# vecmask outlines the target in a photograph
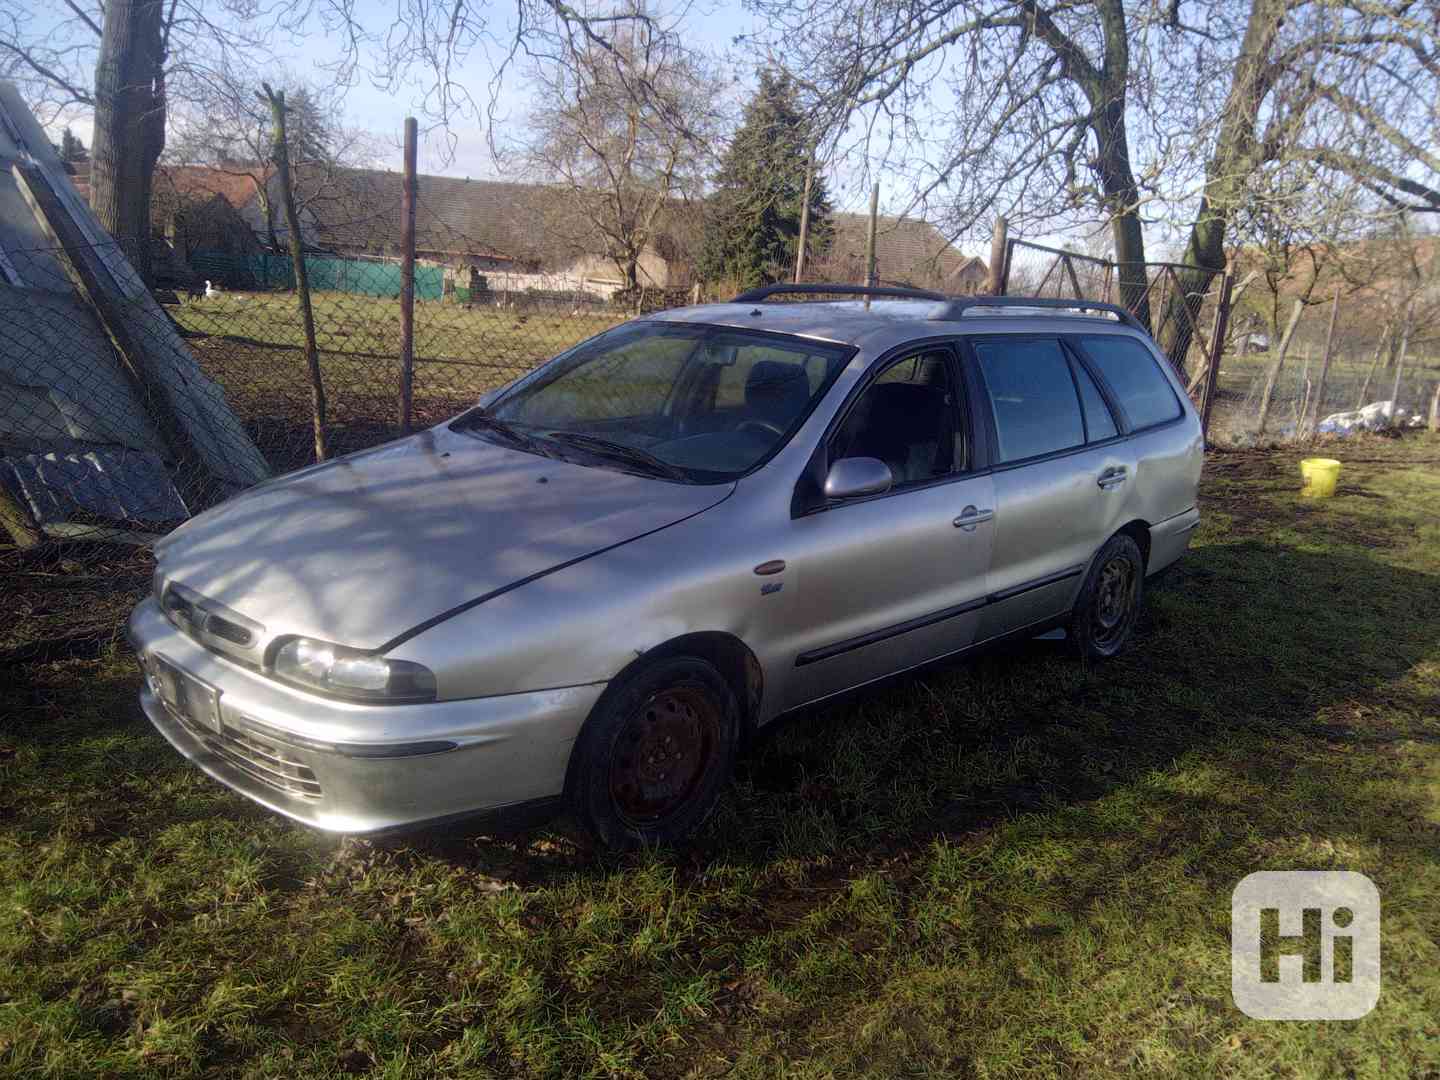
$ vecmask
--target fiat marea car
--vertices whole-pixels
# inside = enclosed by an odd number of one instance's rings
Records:
[[[1063,629],[1082,658],[1109,658],[1130,640],[1147,578],[1179,558],[1200,518],[1195,501],[1203,448],[1200,421],[1166,360],[1128,312],[1098,303],[947,297],[926,292],[824,286],[822,295],[784,303],[788,285],[630,321],[579,344],[434,429],[266,482],[188,522],[158,544],[154,590],[128,623],[146,675],[141,702],[151,721],[180,752],[218,781],[280,813],[328,831],[373,833],[487,813],[565,807],[607,847],[676,843],[697,827],[721,798],[744,737],[790,711],[1006,637]]]

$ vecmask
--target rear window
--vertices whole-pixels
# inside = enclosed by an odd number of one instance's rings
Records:
[[[1006,463],[1082,445],[1086,441],[1081,410],[1068,360],[1057,340],[991,340],[975,341],[975,351],[987,385],[997,433],[999,458]]]
[[[1113,392],[1134,428],[1143,428],[1174,419],[1181,415],[1182,408],[1169,382],[1162,373],[1150,351],[1133,339],[1116,336],[1093,336],[1080,338],[1080,343],[1086,355]]]

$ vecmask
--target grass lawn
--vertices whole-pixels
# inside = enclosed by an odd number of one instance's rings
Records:
[[[337,840],[281,822],[184,765],[138,713],[134,664],[118,645],[97,657],[18,663],[0,683],[0,1075],[34,1077],[853,1076],[1440,1076],[1440,438],[1421,435],[1338,445],[1345,468],[1337,498],[1314,504],[1298,498],[1298,453],[1237,452],[1212,456],[1203,488],[1204,521],[1188,558],[1153,589],[1137,642],[1121,660],[1087,669],[1040,641],[903,681],[789,721],[751,750],[715,819],[691,850],[614,859],[584,851],[564,825],[502,840],[450,830],[379,843]],[[1372,877],[1383,899],[1383,992],[1377,1009],[1360,1021],[1287,1023],[1246,1019],[1229,997],[1229,899],[1236,882],[1259,869],[1355,869]]]

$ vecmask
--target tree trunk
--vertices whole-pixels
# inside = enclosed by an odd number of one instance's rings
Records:
[[[92,152],[91,205],[101,224],[121,246],[142,278],[150,283],[151,190],[154,170],[165,143],[166,106],[163,70],[163,0],[112,0],[106,5],[97,68]]]
[[[1206,183],[1182,262],[1189,269],[1179,272],[1179,288],[1171,295],[1156,331],[1159,344],[1179,367],[1189,347],[1194,319],[1198,317],[1207,289],[1225,265],[1224,241],[1230,215],[1245,197],[1248,178],[1262,152],[1254,135],[1268,87],[1270,51],[1286,15],[1287,0],[1253,0],[1244,38],[1234,67],[1215,147],[1206,168]]]
[[[301,224],[293,189],[288,153],[284,91],[274,91],[266,82],[262,99],[269,103],[273,120],[272,157],[279,178],[289,234],[289,243],[302,319],[305,344],[305,355],[311,391],[315,457],[318,462],[327,459],[326,431],[326,401],[318,353],[307,271],[304,258]]]

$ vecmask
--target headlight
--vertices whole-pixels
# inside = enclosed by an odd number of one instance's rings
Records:
[[[433,673],[421,665],[409,661],[385,659],[362,651],[306,638],[295,638],[286,642],[275,654],[272,667],[276,676],[289,682],[333,696],[357,700],[395,703],[433,700],[436,694],[436,683]]]

